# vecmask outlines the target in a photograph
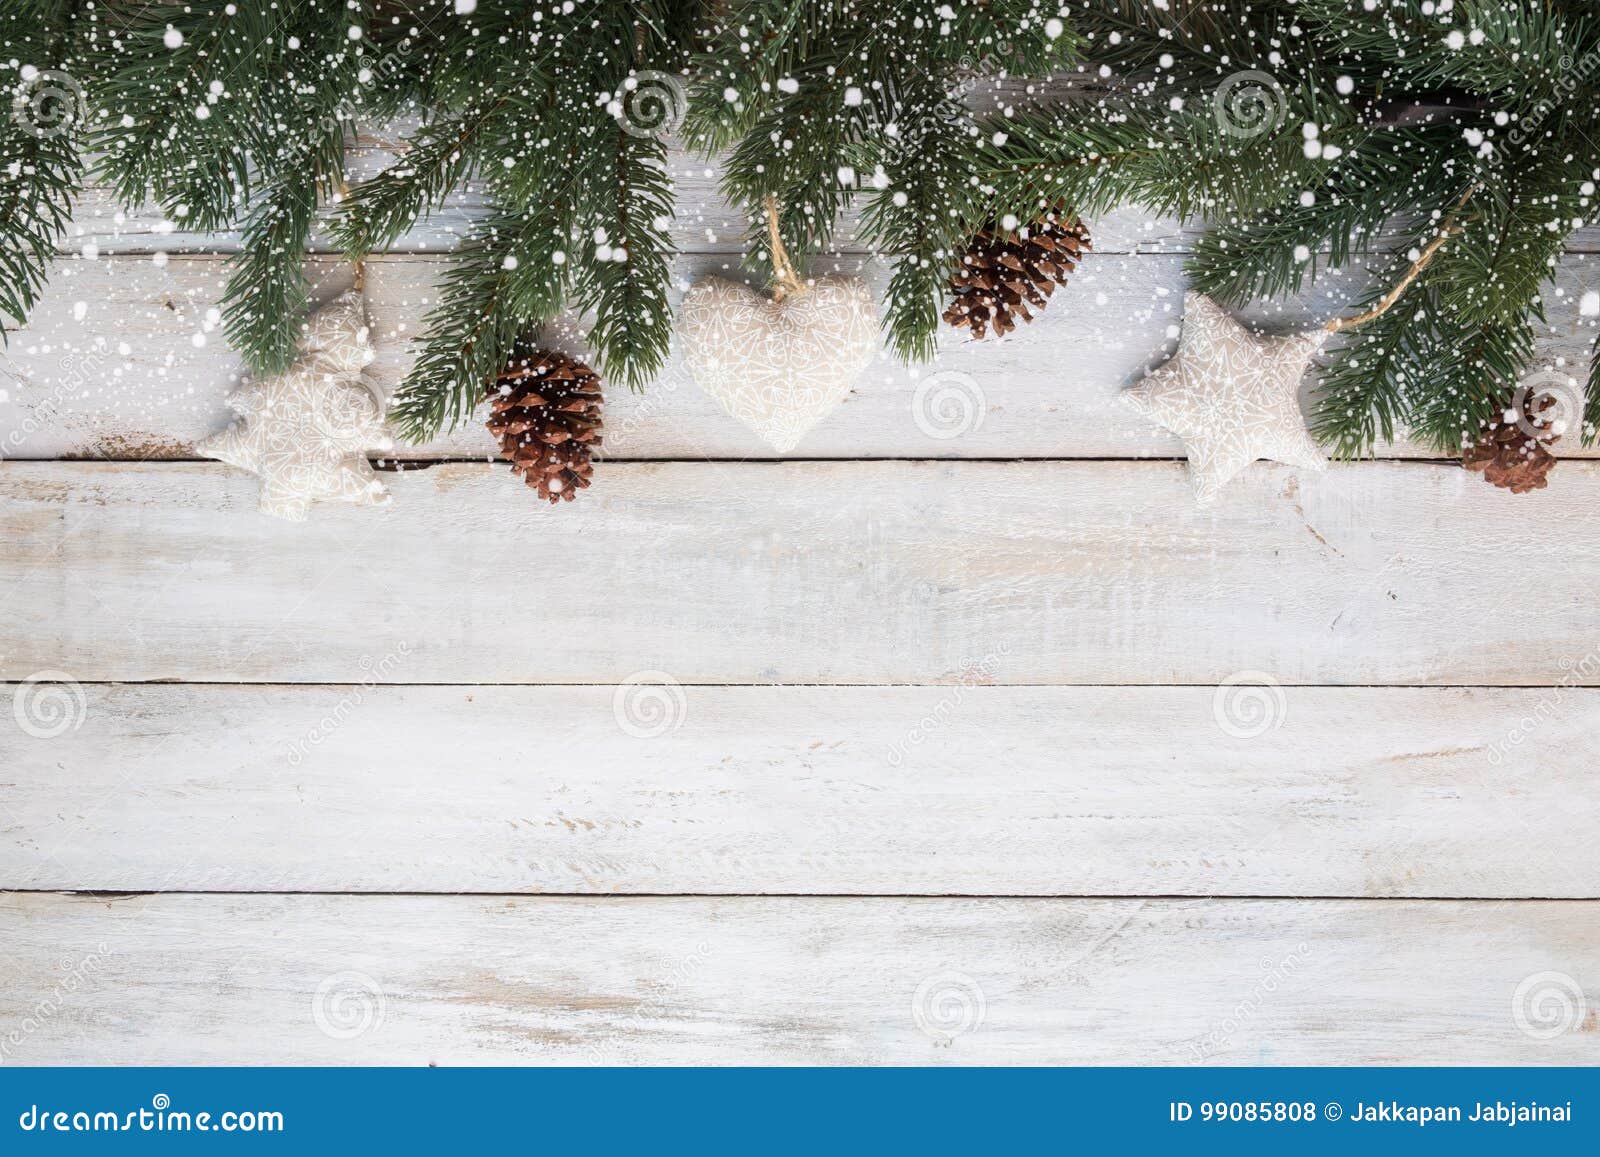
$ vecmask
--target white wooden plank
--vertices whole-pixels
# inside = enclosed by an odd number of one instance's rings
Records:
[[[459,463],[391,477],[397,505],[388,511],[326,506],[304,525],[257,515],[255,477],[217,464],[7,463],[0,466],[1,679],[20,680],[47,668],[87,681],[363,682],[373,660],[404,642],[411,651],[395,682],[619,683],[642,671],[663,671],[684,683],[956,683],[973,664],[997,655],[992,681],[1003,684],[1218,683],[1241,671],[1262,671],[1283,683],[1596,684],[1600,606],[1592,594],[1600,465],[1564,463],[1555,486],[1534,498],[1510,496],[1455,466],[1391,463],[1336,466],[1318,476],[1258,463],[1210,510],[1196,511],[1182,463],[609,463],[582,501],[558,510],[539,503],[504,467]]]
[[[946,328],[937,361],[911,370],[883,352],[842,407],[802,442],[796,454],[815,458],[1176,457],[1184,452],[1180,441],[1118,405],[1115,395],[1169,348],[1181,318],[1184,281],[1179,255],[1095,255],[1033,325],[1000,342],[975,343]],[[148,257],[63,261],[33,318],[0,353],[0,456],[10,458],[103,457],[117,459],[188,458],[196,441],[227,424],[226,398],[242,368],[215,321],[227,272],[216,258],[174,258],[159,266]],[[663,375],[644,393],[608,392],[607,453],[625,459],[766,458],[771,451],[698,390],[675,355]],[[369,301],[380,349],[371,380],[387,393],[411,365],[413,343],[434,303],[442,259],[396,256],[372,262]],[[1581,296],[1600,285],[1600,258],[1572,255],[1559,270],[1541,346],[1542,364],[1560,364],[1572,375],[1584,374],[1598,322],[1578,315]],[[1294,329],[1337,314],[1344,296],[1339,279],[1327,279],[1302,304],[1257,308],[1251,316],[1280,329]],[[429,459],[489,456],[495,447],[480,425],[424,446],[403,449],[400,456]],[[735,257],[703,254],[679,259],[676,293],[707,273],[737,274]],[[887,269],[863,257],[827,262],[826,267],[861,273],[881,291]],[[348,268],[325,261],[314,270],[325,296],[348,284]],[[568,323],[550,337],[557,344],[584,355],[578,330]],[[1405,442],[1384,449],[1383,456],[1431,457],[1435,452]],[[1557,449],[1574,457],[1596,454],[1569,437]]]
[[[588,1064],[1586,1064],[1595,1060],[1600,968],[1600,905],[1592,902],[1372,902],[747,898],[743,899],[243,896],[98,897],[12,894],[0,899],[0,939],[9,972],[0,999],[8,1062],[23,1064]],[[1564,993],[1581,1006],[1573,1017],[1552,999]]]
[[[1082,895],[1600,897],[1600,845],[1592,835],[1600,794],[1584,741],[1600,724],[1600,691],[1391,689],[1009,688],[984,686],[978,668],[967,683],[949,688],[651,688],[91,686],[58,718],[30,687],[0,687],[0,707],[20,703],[36,734],[0,725],[0,886],[9,890]],[[375,679],[406,660],[397,651],[374,662]]]

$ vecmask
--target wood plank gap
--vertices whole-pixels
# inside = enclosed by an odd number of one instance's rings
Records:
[[[1187,458],[1179,455],[1032,455],[975,457],[884,455],[840,457],[692,456],[677,455],[660,457],[608,457],[595,459],[599,465],[776,465],[780,466],[823,465],[829,466],[876,463],[945,464],[953,463],[1006,465],[1019,464],[1160,464],[1187,463]],[[368,457],[375,469],[385,473],[415,473],[442,466],[470,466],[505,467],[510,460],[479,455],[407,458],[389,454]],[[144,463],[166,466],[216,465],[216,460],[196,457],[127,457],[104,455],[65,455],[48,458],[17,459],[32,464],[59,464],[63,465]],[[1408,465],[1460,467],[1460,459],[1451,457],[1388,456],[1379,454],[1358,459],[1329,459],[1338,466],[1356,466],[1380,463],[1396,463]]]
[[[1600,902],[1600,895],[1560,896],[1539,894],[1502,897],[1465,895],[1387,896],[1311,893],[1280,894],[1258,893],[1097,893],[1079,892],[1033,893],[971,892],[803,892],[754,890],[746,892],[656,891],[603,893],[553,890],[526,892],[498,890],[446,890],[354,891],[346,889],[155,889],[130,890],[39,888],[0,888],[0,895],[37,895],[118,901],[167,896],[221,897],[274,896],[321,896],[360,900],[379,900],[401,898],[481,898],[525,901],[582,899],[620,903],[652,899],[665,900],[678,899],[774,901],[839,900],[897,902],[904,900],[957,900],[1055,903],[1060,901],[1231,902],[1238,901],[1412,904],[1416,903],[1493,904],[1542,903],[1578,904]]]
[[[335,690],[349,687],[470,689],[513,688],[531,691],[542,689],[586,689],[609,690],[626,685],[614,682],[425,681],[388,682],[323,680],[286,681],[197,679],[106,679],[86,678],[73,680],[81,687],[182,687],[263,688],[298,690],[321,688]],[[1284,689],[1334,691],[1360,690],[1477,691],[1551,691],[1600,693],[1600,686],[1580,684],[1510,683],[1278,682]],[[864,690],[906,689],[949,690],[963,685],[937,682],[695,682],[681,681],[680,686],[704,690],[789,689]],[[1113,682],[1075,683],[1002,683],[968,686],[967,693],[987,691],[1010,692],[1081,691],[1103,689],[1158,691],[1169,689],[1214,689],[1227,684],[1201,681],[1173,681],[1160,683]],[[14,688],[24,684],[24,680],[0,679],[0,688]]]

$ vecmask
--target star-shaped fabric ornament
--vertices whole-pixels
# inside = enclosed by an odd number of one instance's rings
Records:
[[[1210,505],[1224,485],[1255,460],[1264,458],[1314,471],[1326,469],[1327,460],[1307,430],[1298,402],[1299,383],[1312,359],[1330,335],[1323,329],[1286,337],[1264,337],[1251,334],[1208,297],[1191,292],[1185,296],[1185,311],[1179,348],[1173,357],[1121,395],[1127,405],[1181,437],[1186,444],[1197,505]]]
[[[229,398],[229,406],[243,419],[197,446],[198,453],[256,473],[261,477],[260,512],[291,521],[304,521],[313,501],[324,500],[386,506],[392,499],[368,462],[367,452],[385,452],[394,446],[383,424],[383,406],[362,380],[362,371],[374,358],[361,292],[349,291],[313,315],[298,343],[298,357],[284,373],[247,383]]]

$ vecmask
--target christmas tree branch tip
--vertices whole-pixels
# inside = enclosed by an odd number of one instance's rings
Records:
[[[1399,281],[1372,308],[1351,317],[1334,319],[1325,326],[1328,333],[1336,334],[1358,327],[1383,316],[1400,300],[1415,281],[1427,268],[1444,245],[1464,230],[1464,226],[1456,223],[1456,216],[1464,205],[1481,186],[1474,185],[1469,187],[1459,200],[1451,216],[1413,262]]]

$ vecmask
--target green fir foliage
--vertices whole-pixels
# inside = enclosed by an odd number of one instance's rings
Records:
[[[1372,271],[1377,284],[1352,313],[1379,300],[1406,276],[1414,256],[1443,233],[1447,241],[1389,312],[1341,337],[1321,378],[1314,428],[1339,453],[1359,456],[1402,431],[1453,455],[1505,404],[1529,369],[1534,324],[1544,318],[1543,289],[1570,234],[1593,217],[1600,172],[1600,18],[1592,4],[1577,2],[1299,0],[1295,3],[1172,0],[1161,9],[1119,0],[1088,0],[1073,13],[1090,59],[1107,63],[1121,79],[1017,119],[1005,145],[991,150],[978,176],[994,193],[994,208],[1023,217],[1055,199],[1090,214],[1128,203],[1208,225],[1188,266],[1195,287],[1232,304],[1297,293],[1328,274]],[[1590,373],[1584,438],[1593,439],[1600,405]]]
[[[85,167],[80,142],[87,123],[88,105],[84,87],[71,70],[75,22],[79,6],[74,0],[0,0],[0,86],[9,98],[5,119],[0,122],[0,333],[6,319],[19,326],[39,299],[57,244],[65,231],[74,197],[83,184]]]
[[[1301,293],[1328,276],[1368,286],[1347,309],[1366,309],[1407,278],[1416,254],[1444,239],[1388,312],[1336,340],[1319,383],[1315,430],[1336,451],[1356,456],[1403,432],[1454,453],[1527,374],[1549,277],[1572,232],[1593,216],[1600,171],[1600,13],[1577,0],[1005,0],[487,0],[459,7],[449,0],[185,0],[0,0],[0,73],[14,113],[0,129],[0,321],[19,324],[37,300],[77,193],[93,173],[127,207],[154,202],[176,229],[238,232],[223,304],[228,335],[254,367],[272,370],[290,359],[307,304],[306,255],[319,228],[353,259],[390,247],[454,195],[471,192],[491,207],[454,253],[392,415],[405,436],[421,440],[468,419],[520,335],[569,314],[582,318],[601,371],[635,389],[660,372],[670,346],[674,192],[666,161],[669,139],[722,166],[724,194],[749,215],[751,267],[770,273],[763,207],[776,201],[784,244],[798,262],[862,244],[890,265],[884,321],[888,343],[908,360],[932,356],[951,274],[975,231],[1021,227],[1049,208],[1091,217],[1131,205],[1204,227],[1188,267],[1194,286],[1231,304]],[[344,164],[360,122],[404,133],[393,163],[346,189]],[[1600,373],[1587,373],[1587,438],[1600,417]],[[835,237],[853,214],[856,236]]]

